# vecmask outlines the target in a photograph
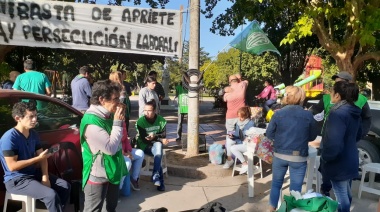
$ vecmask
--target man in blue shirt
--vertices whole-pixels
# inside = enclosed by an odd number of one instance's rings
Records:
[[[37,132],[33,130],[37,122],[37,117],[36,106],[31,102],[17,102],[12,109],[12,116],[18,125],[4,133],[0,141],[1,146],[0,157],[1,163],[4,170],[4,183],[7,191],[14,194],[25,195],[42,201],[50,212],[55,211],[63,211],[63,205],[67,202],[70,192],[70,186],[67,182],[48,173],[48,164],[47,160],[51,155],[48,150],[43,150],[38,136]],[[35,169],[38,163],[41,169]]]
[[[21,74],[17,71],[11,71],[9,74],[9,79],[4,81],[2,84],[2,89],[14,89],[12,88],[15,81],[18,75],[19,75]]]
[[[83,113],[89,108],[89,99],[91,98],[92,94],[91,87],[88,79],[90,76],[90,74],[88,66],[82,66],[79,70],[79,75],[78,75],[72,80],[71,85],[72,94],[73,104],[72,106]]]

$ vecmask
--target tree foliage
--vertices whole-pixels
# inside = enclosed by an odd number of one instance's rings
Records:
[[[215,91],[228,85],[228,77],[233,74],[240,73],[243,77],[249,81],[248,93],[248,98],[253,98],[253,96],[258,94],[263,87],[262,85],[266,79],[272,79],[276,85],[281,83],[278,70],[277,72],[278,62],[276,57],[269,53],[266,53],[260,56],[243,53],[231,47],[227,52],[223,52],[218,55],[217,59],[210,64],[211,61],[204,64],[200,69],[205,72],[204,74],[204,82],[205,86],[208,90]],[[241,73],[240,70],[240,62],[241,64]]]
[[[311,36],[317,36],[320,46],[327,50],[335,60],[339,70],[345,70],[351,72],[355,77],[365,61],[372,60],[380,60],[380,24],[378,20],[380,19],[380,1],[376,0],[312,0],[308,1],[300,0],[236,0],[231,8],[227,8],[224,13],[215,18],[212,29],[213,32],[223,35],[231,34],[244,20],[257,20],[263,22],[268,29],[269,38],[272,39],[274,34],[279,34],[282,38],[281,44],[290,48],[298,48],[298,44]],[[212,10],[218,2],[217,0],[205,0],[206,8],[204,12],[208,17],[212,17]],[[291,26],[291,28],[283,27],[284,25]],[[286,35],[281,29],[286,29]],[[309,49],[314,47],[308,45]],[[280,16],[283,20],[279,20]]]
[[[281,81],[286,84],[292,84],[297,77],[303,72],[307,57],[314,48],[318,46],[318,41],[316,36],[314,36],[303,38],[296,43],[289,45],[284,45],[280,46],[280,43],[293,26],[293,23],[299,19],[299,9],[286,3],[279,1],[274,2],[269,1],[265,4],[260,4],[247,0],[236,0],[231,7],[226,9],[225,12],[219,15],[214,19],[211,31],[222,36],[227,35],[233,35],[235,29],[246,21],[256,20],[261,23],[264,32],[268,33],[268,37],[281,53],[281,57],[278,57],[279,65],[278,70],[280,73],[282,79]],[[206,7],[203,13],[208,17],[213,17],[213,9],[218,1],[206,0]]]

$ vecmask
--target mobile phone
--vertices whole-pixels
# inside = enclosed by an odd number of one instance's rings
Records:
[[[48,151],[50,153],[54,153],[58,151],[59,151],[60,147],[58,146],[52,146],[54,147],[50,147]]]

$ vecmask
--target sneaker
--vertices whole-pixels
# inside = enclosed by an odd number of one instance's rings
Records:
[[[154,183],[155,186],[160,186],[161,184],[160,180],[160,176],[157,172],[156,174],[154,174],[152,179]]]
[[[248,170],[248,165],[242,165],[239,173],[241,175],[247,172]]]
[[[223,169],[229,169],[234,163],[234,161],[232,160],[226,160],[225,164],[223,165]]]
[[[157,190],[160,191],[165,191],[165,187],[164,183],[160,183],[160,186],[157,187]]]
[[[139,185],[137,180],[134,180],[132,177],[130,180],[130,184],[133,190],[135,191],[139,191],[140,189]]]

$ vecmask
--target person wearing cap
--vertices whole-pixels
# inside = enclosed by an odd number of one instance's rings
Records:
[[[156,81],[156,85],[154,89],[154,90],[157,94],[160,102],[163,98],[164,99],[165,96],[165,92],[163,87],[160,83]],[[157,81],[157,72],[155,71],[150,71],[148,75],[153,77],[156,78]]]
[[[362,133],[360,138],[366,136],[369,131],[371,124],[371,112],[368,104],[367,99],[364,95],[359,94],[358,100],[353,103],[361,109],[361,117],[362,121],[361,123]],[[314,115],[323,113],[325,121],[334,103],[331,102],[331,97],[329,94],[325,94],[319,102],[315,105],[310,108],[310,110]],[[336,82],[342,81],[351,82],[353,81],[353,77],[348,71],[342,71],[332,76],[332,80]],[[332,186],[329,180],[322,178],[321,193],[329,197],[329,191],[331,190]],[[321,150],[324,147],[320,146],[320,147]]]
[[[79,74],[72,80],[71,85],[73,103],[72,106],[83,113],[90,107],[89,101],[92,96],[92,92],[89,80],[90,75],[89,68],[88,66],[82,66],[79,70]]]

